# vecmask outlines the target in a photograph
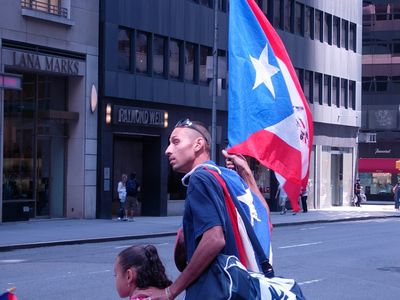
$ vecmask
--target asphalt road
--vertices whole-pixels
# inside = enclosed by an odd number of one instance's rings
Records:
[[[400,219],[380,219],[355,222],[318,224],[274,228],[273,238],[274,264],[277,275],[294,278],[298,281],[308,299],[335,300],[356,299],[398,299],[400,294]],[[115,242],[18,250],[0,253],[0,291],[12,286],[17,286],[16,295],[22,300],[50,299],[54,300],[65,299],[91,299],[102,300],[119,299],[114,287],[113,262],[116,255],[124,248],[134,243],[151,243],[156,245],[168,271],[169,276],[173,279],[179,275],[173,264],[172,257],[173,237]]]

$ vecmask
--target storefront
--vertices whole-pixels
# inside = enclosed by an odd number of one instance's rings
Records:
[[[84,156],[82,149],[76,148],[77,144],[84,141],[78,137],[84,136],[84,129],[80,126],[84,123],[87,106],[85,102],[85,79],[87,75],[85,55],[53,49],[46,49],[33,45],[9,42],[2,42],[1,54],[2,68],[5,72],[22,76],[22,90],[5,89],[3,93],[3,146],[2,167],[3,171],[2,186],[2,221],[24,220],[34,218],[84,217],[84,198],[76,190],[71,178],[71,171],[77,179],[85,174],[77,165]]]
[[[393,142],[384,143],[364,144],[360,147],[360,156],[358,164],[358,169],[360,181],[368,200],[379,201],[392,201],[393,199],[392,187],[397,183],[400,171],[396,167],[396,161],[399,160],[400,154],[400,144]]]
[[[101,134],[99,162],[99,198],[97,216],[101,218],[111,218],[116,216],[118,209],[118,201],[117,186],[123,173],[128,175],[134,171],[141,186],[140,198],[141,208],[138,213],[144,216],[153,216],[176,215],[182,214],[186,192],[180,180],[183,176],[175,172],[169,166],[165,151],[168,144],[169,136],[178,120],[189,117],[194,120],[198,120],[207,125],[210,119],[210,112],[206,110],[196,110],[189,113],[185,110],[171,105],[153,104],[146,102],[122,99],[104,98],[102,108],[104,117],[101,126]],[[226,132],[226,128],[217,127],[217,152],[220,152],[225,136],[221,136],[221,132]],[[226,124],[226,117],[222,113],[218,118],[218,123]],[[223,161],[222,154],[218,156],[217,162]]]

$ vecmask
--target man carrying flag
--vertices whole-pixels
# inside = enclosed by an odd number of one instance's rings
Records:
[[[262,260],[258,253],[263,253],[264,257],[269,258],[270,250],[270,236],[269,209],[261,198],[254,178],[247,162],[237,155],[229,155],[224,152],[231,166],[235,165],[242,178],[238,173],[227,168],[219,167],[210,159],[210,147],[211,137],[205,126],[199,122],[183,119],[177,123],[170,136],[170,142],[165,152],[172,168],[176,172],[186,174],[181,181],[187,188],[183,218],[183,229],[179,232],[175,249],[175,261],[178,268],[182,273],[170,287],[164,290],[151,288],[134,292],[133,297],[149,297],[159,299],[173,299],[185,289],[187,299],[219,299],[214,297],[202,298],[199,293],[208,293],[215,296],[216,291],[200,288],[204,281],[201,276],[207,272],[219,254],[236,256],[247,269],[258,272],[264,271],[268,261]],[[257,249],[257,254],[251,239],[247,225],[253,229],[261,247]]]
[[[278,35],[254,0],[232,0],[230,4],[229,33],[229,92],[228,125],[229,153],[247,155],[255,158],[267,167],[273,170],[280,184],[286,192],[291,202],[292,207],[295,212],[299,211],[298,197],[301,189],[306,187],[309,171],[309,160],[312,146],[313,128],[311,113],[292,64],[281,40]]]

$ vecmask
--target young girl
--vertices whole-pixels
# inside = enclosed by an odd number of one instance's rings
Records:
[[[119,253],[115,261],[114,268],[117,292],[121,298],[130,297],[129,300],[140,300],[143,298],[133,298],[131,296],[136,288],[142,288],[155,287],[160,289],[164,289],[171,285],[172,283],[167,277],[165,273],[165,269],[158,255],[157,249],[151,245],[144,246],[140,245],[138,246],[132,246]]]

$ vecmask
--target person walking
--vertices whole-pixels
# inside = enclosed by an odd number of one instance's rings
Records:
[[[119,210],[119,215],[118,220],[126,221],[127,219],[125,213],[125,206],[126,198],[127,194],[126,189],[127,176],[126,174],[122,174],[120,183],[119,181],[118,184],[117,189],[119,200],[120,205]]]
[[[269,218],[269,210],[265,201],[261,201],[260,194],[255,180],[247,162],[237,155],[230,155],[223,151],[227,160],[234,164],[239,174],[229,169],[216,166],[214,162],[210,160],[210,149],[211,137],[204,124],[186,119],[178,122],[170,136],[169,143],[165,153],[173,170],[177,172],[186,174],[182,179],[182,183],[187,186],[187,193],[185,201],[185,208],[183,218],[183,227],[177,237],[174,253],[176,267],[182,272],[171,286],[164,289],[150,288],[135,292],[133,296],[139,295],[148,297],[152,299],[172,300],[185,290],[187,296],[196,286],[196,281],[207,269],[220,253],[237,256],[238,250],[227,213],[223,189],[221,185],[210,170],[218,172],[228,186],[241,192],[244,201],[252,197],[252,201],[256,202],[261,205],[262,210],[252,213],[251,218]],[[265,222],[266,230],[270,230],[268,222]]]
[[[275,198],[276,200],[278,197],[279,201],[279,206],[281,207],[281,211],[280,214],[282,215],[286,213],[287,211],[286,204],[288,197],[285,191],[281,185],[279,185]]]
[[[307,213],[308,211],[307,204],[308,192],[309,190],[308,185],[308,183],[304,189],[302,186],[300,196],[301,197],[301,201],[303,212],[303,213]]]
[[[362,188],[360,183],[360,179],[358,178],[357,177],[356,182],[354,186],[354,191],[356,198],[355,206],[360,207],[361,205],[361,188]]]
[[[136,179],[136,173],[134,172],[133,171],[130,175],[128,180],[126,184],[126,194],[127,192],[125,207],[125,213],[128,220],[129,221],[134,221],[134,217],[139,208],[138,197],[138,193],[140,190],[140,186],[137,180]]]
[[[399,210],[400,204],[400,180],[398,180],[398,181],[394,187],[393,187],[392,191],[394,194],[395,210]]]

